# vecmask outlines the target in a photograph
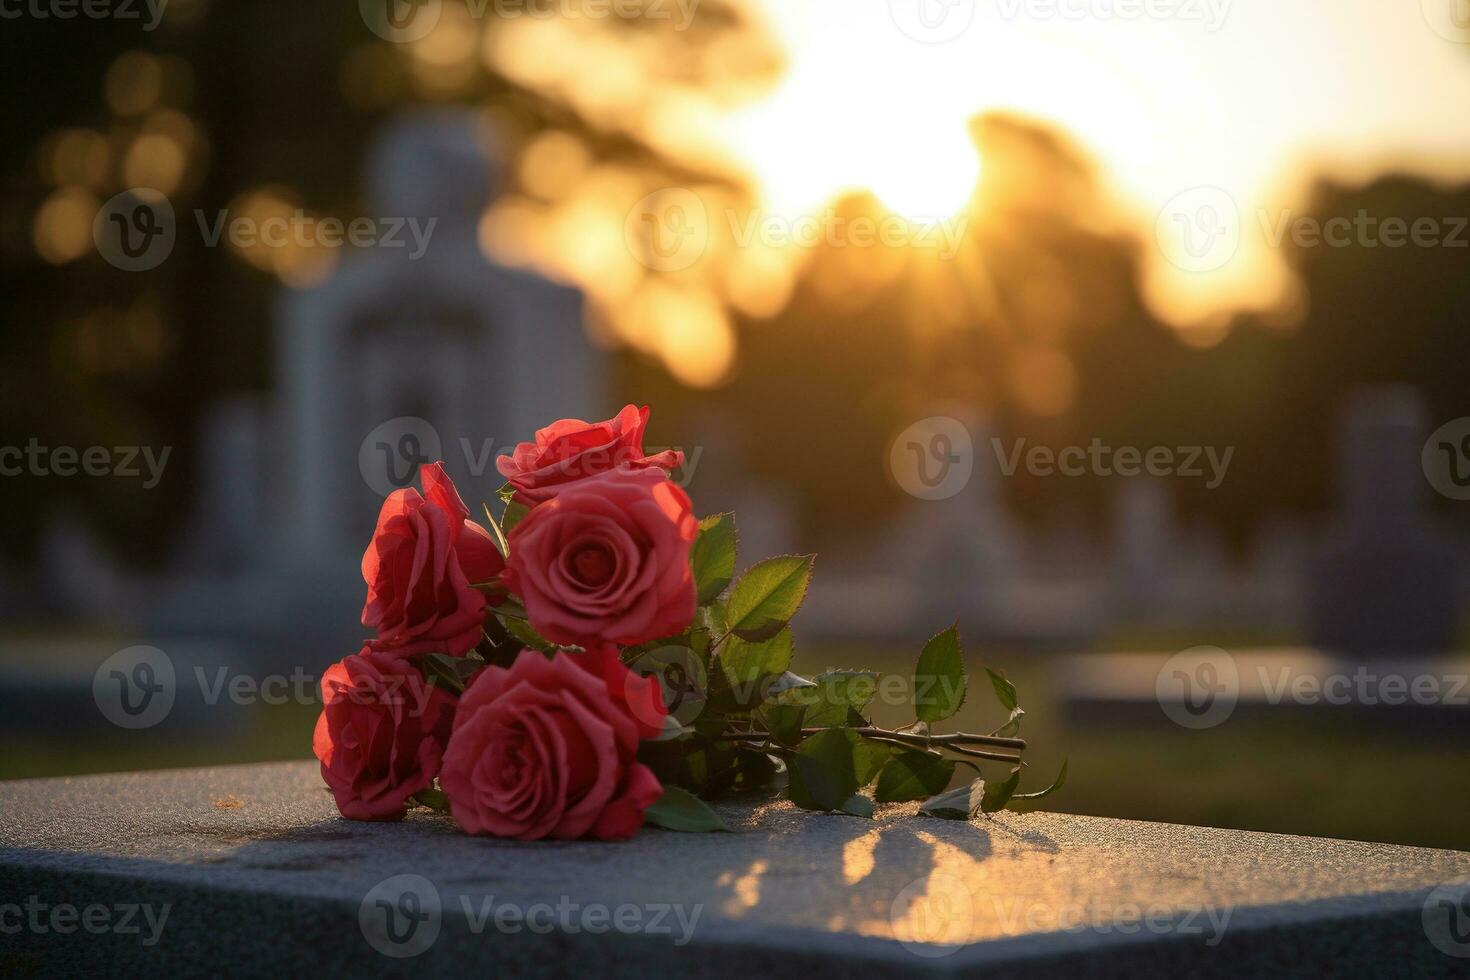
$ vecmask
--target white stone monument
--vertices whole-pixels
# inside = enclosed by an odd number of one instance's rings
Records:
[[[385,223],[412,218],[431,231],[421,256],[409,235],[403,246],[378,245],[347,256],[334,276],[318,288],[286,294],[279,315],[277,354],[286,429],[282,444],[292,489],[287,504],[285,544],[298,565],[320,568],[339,563],[341,555],[360,555],[383,493],[411,482],[417,462],[441,456],[473,509],[499,485],[493,457],[555,418],[607,415],[600,366],[583,333],[580,293],[530,274],[495,265],[480,251],[477,225],[496,188],[496,164],[486,129],[472,111],[455,110],[410,114],[387,126],[370,155],[369,179],[371,215]]]

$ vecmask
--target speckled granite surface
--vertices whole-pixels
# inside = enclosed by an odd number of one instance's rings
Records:
[[[913,805],[881,808],[877,820],[809,815],[782,804],[724,807],[735,834],[689,835],[647,830],[631,843],[517,843],[464,837],[445,819],[422,810],[398,825],[340,820],[311,762],[275,764],[0,783],[0,974],[74,975],[86,971],[250,975],[423,975],[426,970],[473,969],[501,976],[566,976],[582,971],[619,976],[847,976],[869,968],[890,975],[1237,975],[1242,972],[1456,974],[1470,969],[1470,899],[1456,909],[1470,875],[1470,853],[1049,814],[1014,815],[966,823],[916,817]],[[120,928],[129,905],[137,931]]]

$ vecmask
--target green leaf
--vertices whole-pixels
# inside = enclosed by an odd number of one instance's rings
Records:
[[[764,640],[778,633],[789,621],[802,604],[809,582],[815,556],[780,556],[760,562],[746,571],[735,586],[727,604],[728,627],[741,638],[754,641]]]
[[[666,714],[663,719],[661,733],[652,740],[660,742],[675,740],[691,733],[693,729],[686,727],[671,714]]]
[[[507,616],[503,621],[508,632],[525,645],[544,652],[552,652],[557,649],[556,645],[543,637],[525,620]]]
[[[663,796],[645,810],[643,822],[669,830],[685,832],[709,832],[730,830],[718,813],[692,793],[676,786],[666,786]]]
[[[854,772],[861,786],[868,785],[886,765],[898,749],[891,744],[860,738],[854,749]]]
[[[968,820],[982,812],[983,799],[985,791],[985,780],[977,778],[967,785],[936,795],[920,806],[920,814],[947,819]]]
[[[530,508],[516,501],[512,500],[507,502],[503,512],[500,526],[504,534],[508,536],[511,532],[530,512]]]
[[[719,660],[730,685],[743,704],[762,694],[759,686],[763,678],[781,676],[790,666],[793,653],[793,639],[790,629],[784,629],[769,639],[757,642],[747,641],[733,634],[719,652]]]
[[[852,796],[839,808],[841,812],[851,815],[872,819],[874,812],[874,805],[872,799],[859,793]]]
[[[421,662],[424,675],[428,683],[456,695],[460,694],[465,690],[466,684],[460,673],[458,665],[459,659],[442,653],[434,653],[423,656]]]
[[[1022,718],[1025,714],[1025,710],[1018,707],[1012,711],[1009,721],[989,734],[993,736],[1009,737],[1014,736],[1020,732]]]
[[[984,789],[981,808],[984,813],[991,813],[1003,810],[1014,794],[1020,780],[1021,770],[1018,765],[1006,779],[1000,782],[987,783]]]
[[[913,682],[915,712],[918,719],[931,723],[952,716],[964,702],[967,684],[957,625],[954,625],[929,640],[924,647],[915,670]]]
[[[826,811],[841,810],[860,787],[854,768],[854,746],[859,736],[842,729],[829,729],[806,739],[789,761],[789,795],[792,801],[804,809]]]
[[[509,547],[503,530],[490,511],[488,504],[482,504],[487,520],[486,527],[495,545],[503,558],[507,558],[509,554]]]
[[[1064,761],[1057,776],[1051,785],[1044,789],[1033,793],[1013,794],[1010,800],[1038,800],[1046,797],[1059,790],[1064,786],[1067,774],[1067,762]]]
[[[956,763],[952,760],[920,750],[902,750],[884,768],[878,779],[875,796],[879,802],[898,802],[926,799],[943,791],[952,778]]]
[[[450,808],[447,796],[443,791],[433,788],[426,788],[416,793],[411,797],[412,801],[440,812],[449,812]]]
[[[760,715],[764,718],[768,729],[778,742],[788,747],[794,747],[800,743],[805,707],[801,705],[767,704],[760,709]]]
[[[695,621],[702,623],[703,628],[715,637],[723,637],[728,631],[727,613],[724,603],[716,601],[699,609]]]
[[[871,672],[841,670],[824,672],[815,678],[813,686],[789,689],[777,698],[778,703],[806,705],[804,724],[808,727],[828,727],[848,724],[853,713],[860,713],[875,696],[877,687],[877,675]]]
[[[816,683],[787,669],[780,677],[775,679],[767,689],[768,696],[773,698],[793,689],[815,687]]]
[[[698,534],[691,550],[690,561],[697,587],[699,605],[706,605],[714,601],[732,581],[735,571],[737,540],[733,514],[724,513],[707,517],[700,521]]]
[[[999,702],[1009,711],[1014,712],[1018,709],[1018,693],[1016,687],[1002,673],[998,673],[986,667],[986,669]],[[1013,720],[1018,716],[1013,716]]]

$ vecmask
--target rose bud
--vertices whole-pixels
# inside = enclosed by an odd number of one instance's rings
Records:
[[[486,529],[467,519],[469,512],[440,463],[421,467],[422,496],[412,487],[392,492],[383,504],[372,541],[362,559],[362,574],[369,587],[362,623],[377,630],[377,639],[369,642],[372,650],[405,656],[436,651],[461,656],[476,646],[482,635],[486,596],[471,586],[492,581],[502,572],[505,562]]]

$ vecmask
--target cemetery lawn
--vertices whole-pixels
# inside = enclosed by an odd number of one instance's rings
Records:
[[[1191,731],[1167,723],[1110,728],[1068,725],[1052,695],[1047,661],[1034,655],[970,650],[967,655],[971,690],[957,717],[941,724],[945,730],[990,731],[1002,717],[980,667],[1003,668],[1018,687],[1027,715],[1023,732],[1031,743],[1025,788],[1040,789],[1051,781],[1064,757],[1070,761],[1066,789],[1040,804],[1042,809],[1114,817],[1470,850],[1470,770],[1463,747],[1452,741],[1360,729],[1324,718],[1296,716],[1274,720],[1235,718],[1214,729]],[[183,744],[131,732],[62,748],[55,740],[11,739],[0,759],[0,779],[308,758],[317,709],[312,705],[256,706],[240,732],[222,740],[192,739]],[[908,674],[916,652],[872,645],[799,643],[794,668],[807,675],[832,667],[858,667]],[[900,706],[875,705],[873,718],[880,725],[901,725],[912,719]]]

